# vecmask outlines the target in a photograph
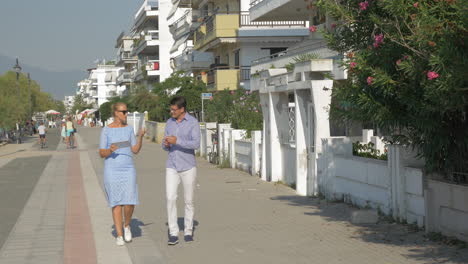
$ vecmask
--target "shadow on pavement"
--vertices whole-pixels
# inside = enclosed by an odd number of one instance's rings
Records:
[[[144,226],[152,225],[154,223],[149,223],[145,224],[145,223],[137,219],[132,219],[130,223],[132,237],[141,237],[142,235],[142,231],[141,227]],[[117,234],[115,226],[116,225],[112,225],[112,229],[111,234],[115,237],[117,237]]]
[[[468,263],[468,248],[458,248],[454,246],[449,246],[440,242],[435,242],[430,240],[424,231],[412,225],[404,225],[389,221],[383,218],[376,225],[355,225],[350,222],[350,216],[352,211],[358,209],[347,204],[339,202],[330,202],[316,198],[297,196],[292,195],[290,196],[277,196],[270,198],[273,200],[285,202],[289,205],[301,207],[305,209],[304,215],[314,216],[318,216],[325,219],[330,222],[340,222],[345,225],[358,228],[353,234],[353,238],[362,240],[368,243],[386,244],[401,247],[411,247],[410,253],[405,255],[406,257],[421,261],[428,261],[424,263]]]
[[[184,221],[184,217],[178,217],[178,221],[176,222],[178,222],[179,230],[183,231],[185,228]],[[193,237],[195,237],[195,233],[196,229],[199,224],[200,223],[196,220],[194,220],[193,223]],[[169,237],[169,229],[168,231],[168,239]],[[166,221],[166,226],[168,226],[168,224]]]

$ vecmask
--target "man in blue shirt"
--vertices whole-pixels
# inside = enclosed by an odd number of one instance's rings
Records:
[[[182,182],[184,190],[185,212],[184,229],[184,238],[186,242],[193,242],[193,223],[194,207],[193,202],[194,190],[196,179],[196,169],[195,150],[199,148],[200,144],[200,130],[198,121],[186,112],[186,101],[184,97],[179,96],[173,98],[170,102],[170,109],[172,117],[166,123],[164,138],[162,145],[163,149],[169,152],[166,167],[166,191],[169,234],[168,245],[174,245],[178,243],[178,237],[179,229],[177,221],[177,208],[176,204],[178,184]]]

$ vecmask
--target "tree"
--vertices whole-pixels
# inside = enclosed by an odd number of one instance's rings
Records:
[[[78,111],[79,112],[81,112],[86,109],[92,109],[94,106],[92,104],[88,104],[84,102],[83,96],[81,94],[77,94],[74,98],[74,103],[71,110],[72,114],[74,114]]]
[[[5,128],[13,128],[16,122],[23,122],[31,118],[30,114],[37,112],[46,111],[53,108],[60,108],[60,103],[54,100],[50,94],[41,91],[41,87],[36,81],[31,80],[30,86],[27,77],[23,74],[19,75],[18,89],[16,83],[16,74],[10,71],[0,76],[0,92],[2,95],[0,98],[0,123],[0,127]]]
[[[201,93],[206,92],[206,85],[201,81],[195,79],[194,77],[186,76],[181,72],[175,72],[163,82],[155,84],[153,92],[157,97],[157,103],[153,111],[150,111],[150,116],[159,121],[166,121],[170,116],[168,111],[170,99],[174,96],[184,96],[187,102],[187,110],[197,114],[201,112]]]
[[[466,115],[468,108],[468,83],[467,73],[468,51],[466,1],[454,0],[429,0],[425,1],[403,0],[344,0],[340,1],[328,0],[319,0],[317,4],[338,22],[331,25],[324,33],[330,48],[346,55],[344,65],[348,70],[348,79],[333,89],[333,101],[339,102],[331,106],[332,114],[347,120],[368,121],[389,132],[391,136],[391,142],[412,145],[425,160],[427,171],[450,172],[468,172],[468,123]]]
[[[207,121],[223,123],[231,123],[232,128],[241,129],[245,129],[249,133],[254,130],[259,130],[263,129],[263,118],[260,105],[260,101],[258,92],[253,92],[242,89],[232,91],[226,90],[217,92],[213,94],[213,99],[206,102],[205,105],[205,116]]]

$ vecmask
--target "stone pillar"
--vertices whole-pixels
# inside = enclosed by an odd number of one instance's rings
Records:
[[[310,90],[295,90],[295,126],[296,164],[296,190],[299,195],[304,195],[304,196],[308,194],[308,171],[309,167],[308,158],[308,141],[306,131],[307,131],[308,117],[307,111],[308,103],[310,99]]]
[[[251,174],[252,176],[256,176],[260,174],[261,161],[262,159],[260,146],[262,142],[262,131],[252,131],[252,153],[251,157],[252,159],[251,163],[252,165]]]
[[[217,128],[218,138],[218,149],[219,161],[220,163],[228,156],[227,147],[225,140],[223,140],[224,132],[225,129],[229,129],[231,128],[231,124],[218,124]]]
[[[276,106],[281,105],[279,93],[269,93],[268,113],[269,121],[267,130],[269,134],[269,142],[265,141],[265,144],[267,144],[267,165],[266,163],[267,171],[267,179],[271,181],[278,181],[284,179],[282,174],[283,170],[282,151],[281,147],[279,126],[288,124],[282,124],[279,122],[280,116],[280,111],[282,111],[282,108]]]

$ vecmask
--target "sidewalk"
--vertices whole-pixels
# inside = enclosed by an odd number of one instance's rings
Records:
[[[158,144],[146,142],[140,154],[135,157],[140,195],[140,205],[136,207],[132,228],[135,240],[124,247],[115,247],[111,214],[102,189],[103,161],[97,153],[100,128],[79,128],[79,149],[68,151],[59,145],[40,177],[25,207],[0,251],[0,263],[209,263],[345,263],[349,264],[378,263],[386,264],[407,263],[468,263],[468,250],[445,246],[426,240],[423,232],[395,224],[381,224],[370,226],[356,226],[347,222],[351,207],[340,203],[328,203],[323,200],[298,196],[288,187],[262,181],[245,173],[231,169],[218,169],[202,159],[198,160],[198,183],[195,195],[195,242],[185,245],[181,233],[179,245],[167,247],[167,230],[164,175],[166,154]],[[179,196],[179,223],[183,226],[183,196]]]

